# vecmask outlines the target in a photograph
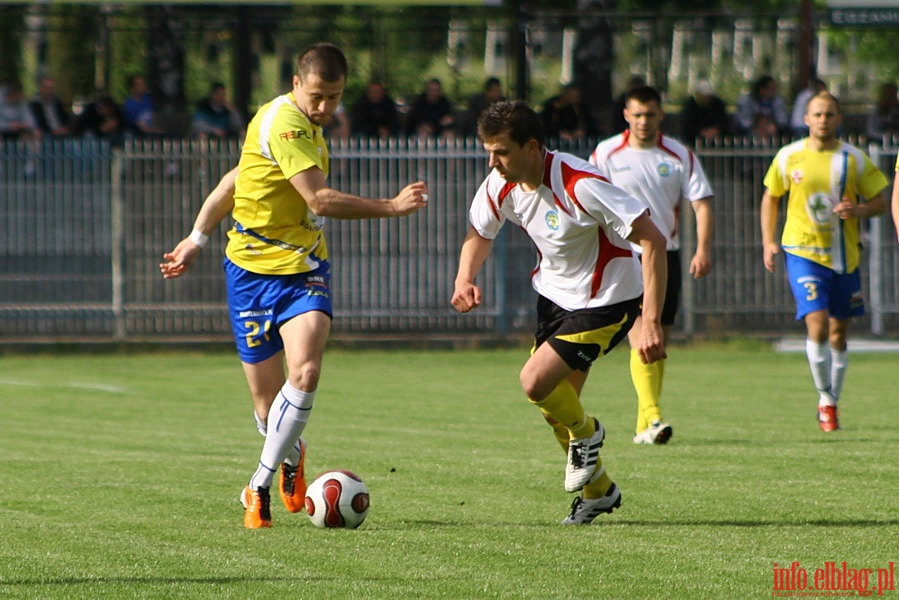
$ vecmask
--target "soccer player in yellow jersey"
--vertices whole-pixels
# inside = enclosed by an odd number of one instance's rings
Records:
[[[888,182],[883,174],[862,151],[838,140],[835,135],[841,121],[839,100],[827,92],[820,92],[808,102],[805,118],[810,136],[779,149],[764,179],[765,189],[761,206],[761,225],[765,269],[775,272],[778,254],[784,251],[787,276],[797,305],[797,320],[804,319],[807,330],[806,351],[814,383],[819,396],[818,419],[820,428],[827,432],[839,429],[837,405],[848,364],[847,333],[850,318],[865,314],[859,270],[860,248],[859,219],[876,217],[886,210],[884,190]],[[780,244],[776,241],[779,201],[788,195],[784,228]]]
[[[897,234],[899,237],[899,157],[897,157],[891,200],[891,212]]]
[[[347,194],[327,187],[328,153],[321,129],[337,110],[347,79],[347,62],[339,47],[322,43],[307,48],[298,58],[292,91],[261,107],[249,125],[238,167],[227,174],[203,203],[190,236],[165,255],[160,270],[166,279],[184,274],[220,221],[230,212],[234,221],[229,237],[224,264],[233,333],[253,401],[257,427],[265,438],[258,466],[241,494],[246,528],[271,527],[269,487],[280,467],[279,489],[282,501],[289,512],[302,511],[306,486],[303,475],[305,443],[301,436],[312,407],[332,317],[329,255],[323,231],[324,217],[351,219],[405,216],[425,207],[428,199],[424,182],[411,183],[392,199],[370,199]]]

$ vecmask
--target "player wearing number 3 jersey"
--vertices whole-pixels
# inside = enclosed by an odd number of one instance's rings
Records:
[[[818,421],[823,432],[839,429],[837,406],[848,364],[847,333],[850,318],[864,314],[859,268],[860,256],[860,219],[876,217],[886,211],[885,193],[888,180],[861,150],[837,140],[836,132],[841,120],[839,101],[827,92],[821,92],[808,101],[805,118],[810,136],[779,149],[763,181],[766,187],[761,206],[761,224],[765,268],[774,273],[778,254],[784,250],[787,276],[797,305],[796,320],[804,319],[807,331],[806,352],[818,397]],[[788,196],[784,228],[780,244],[776,241],[779,201]]]

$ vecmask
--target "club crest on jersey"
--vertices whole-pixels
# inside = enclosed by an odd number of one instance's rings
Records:
[[[671,173],[671,168],[669,164],[662,162],[657,167],[657,171],[660,177],[668,177]]]
[[[791,172],[790,176],[792,183],[798,185],[802,181],[803,175],[802,170],[796,169]]]
[[[818,225],[829,225],[833,216],[833,202],[825,193],[817,193],[809,196],[806,207],[807,213],[810,219]]]
[[[554,231],[558,230],[560,225],[558,213],[554,210],[551,210],[546,213],[545,218],[545,222],[548,228]]]

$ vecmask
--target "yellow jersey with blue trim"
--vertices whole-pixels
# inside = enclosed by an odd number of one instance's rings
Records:
[[[788,195],[785,223],[781,243],[784,251],[805,258],[841,273],[851,273],[858,267],[860,259],[860,238],[858,218],[840,219],[832,210],[845,198],[852,202],[862,203],[880,193],[888,184],[886,177],[861,150],[842,142],[834,149],[818,150],[809,147],[808,137],[785,146],[778,151],[764,178],[764,184],[771,196],[778,198]]]
[[[314,271],[328,256],[324,233],[324,219],[315,215],[289,180],[295,175],[311,168],[319,168],[327,177],[329,164],[327,147],[320,126],[313,124],[298,107],[292,93],[287,93],[262,106],[250,123],[240,159],[232,215],[235,224],[228,234],[227,257],[241,268],[260,274],[283,275]]]

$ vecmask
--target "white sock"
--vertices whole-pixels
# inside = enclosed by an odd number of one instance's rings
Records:
[[[286,382],[273,403],[268,417],[267,432],[258,467],[250,481],[250,487],[254,489],[270,487],[274,474],[280,465],[297,445],[300,436],[307,422],[313,403],[315,392],[303,392]]]
[[[831,356],[829,346],[825,343],[820,345],[808,339],[806,341],[806,352],[812,375],[815,386],[818,391],[821,401],[824,401],[826,396],[830,395],[831,387]]]
[[[300,458],[301,451],[301,447],[300,443],[298,439],[292,447],[283,462],[287,463],[292,466],[297,466],[299,462]]]
[[[299,439],[298,439],[287,456],[283,461],[295,467],[299,463],[300,457],[302,451]],[[265,437],[267,433],[267,423],[261,420],[254,410],[254,418],[256,423],[257,429],[262,436]]]
[[[838,351],[831,348],[831,394],[835,400],[838,400],[841,394],[843,383],[848,366],[848,350]]]

